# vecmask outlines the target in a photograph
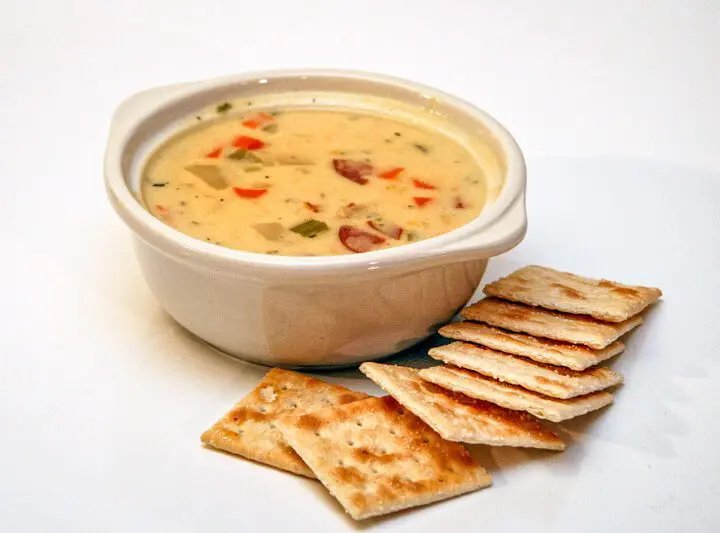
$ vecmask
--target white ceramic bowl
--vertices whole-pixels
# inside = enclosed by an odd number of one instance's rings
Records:
[[[467,303],[480,282],[489,258],[518,245],[525,233],[525,166],[521,151],[509,133],[488,114],[463,101],[434,89],[391,77],[360,72],[304,70],[263,72],[152,89],[133,96],[121,104],[113,118],[104,164],[106,186],[112,205],[133,233],[137,258],[149,287],[165,310],[184,327],[219,350],[253,362],[283,366],[343,366],[390,355],[423,340]],[[257,254],[224,248],[189,237],[159,221],[143,208],[138,198],[140,167],[150,151],[169,135],[187,126],[187,120],[203,109],[229,98],[271,98],[276,95],[308,94],[321,95],[350,93],[371,98],[381,96],[409,107],[429,108],[465,133],[468,139],[481,138],[497,158],[501,175],[494,200],[471,223],[441,236],[394,248],[360,254],[320,257],[288,257]]]

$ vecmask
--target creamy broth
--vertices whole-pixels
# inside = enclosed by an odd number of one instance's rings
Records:
[[[249,110],[242,115],[232,115],[201,122],[164,143],[151,156],[142,173],[142,195],[146,208],[157,218],[187,235],[228,248],[267,254],[288,255],[332,255],[379,250],[437,236],[468,223],[480,213],[485,202],[485,184],[482,170],[467,150],[446,135],[385,116],[352,111],[290,108],[284,109]]]

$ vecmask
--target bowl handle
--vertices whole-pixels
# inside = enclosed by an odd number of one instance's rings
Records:
[[[513,248],[523,240],[527,230],[527,220],[525,204],[525,195],[523,191],[508,208],[499,220],[476,234],[456,242],[450,243],[435,252],[446,262],[451,262],[493,257]]]
[[[182,83],[171,85],[153,88],[136,93],[128,97],[118,105],[112,118],[112,130],[124,132],[130,129],[131,125],[135,124],[139,117],[143,116],[147,113],[148,109],[154,109],[165,103],[174,97],[183,94],[190,83]]]

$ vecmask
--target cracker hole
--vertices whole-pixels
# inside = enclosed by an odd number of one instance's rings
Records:
[[[363,425],[363,423],[362,422],[358,420],[357,422],[356,420],[356,424],[358,427],[362,427]]]
[[[273,429],[277,428],[276,427],[274,423],[270,423],[269,427]]]
[[[347,444],[352,447],[355,445],[354,441],[350,440],[349,441],[348,439]]]
[[[397,414],[403,415],[405,414],[405,410],[402,408],[398,408],[397,412],[399,413]]]
[[[298,404],[296,402],[292,402],[288,405],[290,405],[290,407],[294,409],[298,407]]]
[[[430,441],[431,440],[427,437],[423,437],[422,441],[424,444],[428,444]]]
[[[282,385],[280,388],[280,390],[285,391],[289,389],[290,388],[286,385]]]
[[[395,435],[397,434],[395,430],[392,427],[389,431],[390,434],[394,436]]]
[[[260,406],[258,410],[262,413],[265,413],[267,410],[268,409],[264,406]]]
[[[374,467],[371,467],[370,469],[371,473],[376,474],[378,474],[378,470]]]
[[[235,422],[239,422],[239,418],[238,417],[234,417],[231,419]]]
[[[437,479],[438,483],[443,484],[447,481],[446,480],[444,477],[441,477]]]
[[[316,437],[320,437],[320,433],[319,431],[315,431],[314,434]]]
[[[339,465],[337,466],[343,467],[345,463],[344,462],[341,458],[340,460],[338,460],[337,464]]]

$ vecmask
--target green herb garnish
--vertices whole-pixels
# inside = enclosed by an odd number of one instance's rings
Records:
[[[220,114],[224,113],[230,110],[234,106],[228,102],[224,102],[216,107],[216,112]]]
[[[426,146],[422,144],[418,143],[414,143],[413,146],[420,151],[424,153],[428,153],[429,152],[429,148]]]
[[[245,157],[244,159],[247,161],[254,163],[259,163],[261,164],[265,162],[259,157],[251,152],[248,152]]]
[[[169,184],[167,183],[169,182],[162,182],[160,183],[153,183],[152,186],[153,187],[159,188],[164,187]]]
[[[276,124],[268,124],[261,129],[264,131],[272,134],[277,133],[278,129],[278,125]]]
[[[234,160],[241,160],[245,158],[249,152],[246,150],[241,148],[236,150],[228,155],[227,157]]]
[[[316,236],[320,233],[329,230],[328,226],[325,222],[314,219],[310,219],[302,223],[290,228],[290,231],[297,233],[303,236],[303,237],[312,238]]]
[[[406,234],[407,240],[410,242],[414,241],[416,237],[414,233],[409,231]]]

